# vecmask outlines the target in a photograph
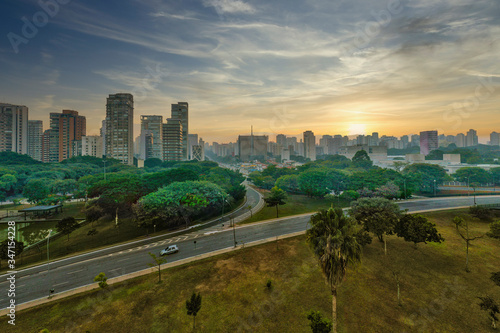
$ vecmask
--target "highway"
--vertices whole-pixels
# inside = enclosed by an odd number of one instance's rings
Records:
[[[261,223],[244,225],[234,229],[235,240],[233,234],[233,229],[218,225],[168,238],[155,238],[105,249],[53,262],[22,270],[17,273],[16,286],[16,305],[34,300],[47,297],[50,289],[54,288],[56,293],[95,283],[92,279],[101,272],[105,273],[107,277],[111,278],[128,274],[148,268],[148,263],[152,262],[148,252],[157,254],[170,244],[177,244],[180,252],[167,257],[169,263],[182,259],[227,248],[234,247],[234,240],[241,244],[306,230],[310,214],[287,217]],[[473,205],[473,198],[462,197],[425,199],[399,202],[400,207],[410,212],[460,207]],[[0,309],[6,308],[8,304],[6,275],[1,275],[0,280]],[[500,196],[481,196],[476,199],[478,204],[489,204],[500,203]]]

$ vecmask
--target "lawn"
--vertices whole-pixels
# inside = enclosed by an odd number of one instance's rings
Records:
[[[304,195],[289,194],[285,205],[278,206],[279,213],[279,217],[283,217],[300,214],[319,211],[317,210],[329,208],[332,204],[331,202],[323,198],[308,197]],[[242,224],[251,223],[276,218],[276,207],[269,207],[265,206],[262,210],[256,213],[250,218],[240,223]],[[269,191],[258,189],[257,190],[265,197],[269,195]],[[342,207],[348,207],[350,202],[345,202],[341,200],[340,205]],[[338,206],[340,204],[335,201],[334,206]]]
[[[307,312],[312,309],[321,311],[326,317],[331,316],[331,300],[328,287],[303,236],[291,239],[280,240],[277,247],[275,242],[243,249],[187,265],[164,270],[159,285],[157,273],[127,281],[120,285],[110,287],[105,291],[95,291],[17,313],[15,327],[8,327],[4,316],[0,322],[0,331],[17,332],[37,332],[45,327],[51,332],[155,332],[191,332],[193,319],[186,312],[185,302],[194,291],[202,295],[202,307],[196,319],[198,332],[237,332],[241,331],[256,332],[308,332]],[[266,288],[267,280],[271,280],[271,289]]]
[[[470,235],[480,235],[490,230],[487,223],[478,221],[471,218],[465,210],[425,213],[437,226],[439,231],[446,240],[442,243],[419,244],[417,248],[401,239],[394,236],[388,238],[388,256],[384,255],[382,244],[376,240],[364,249],[362,264],[348,270],[346,279],[339,291],[340,332],[489,332],[490,323],[485,312],[480,310],[478,297],[490,294],[500,304],[500,287],[496,286],[489,278],[492,272],[500,271],[500,240],[484,237],[473,242],[470,248],[470,273],[465,272],[465,242],[460,238],[451,222],[453,216],[460,214],[469,220]],[[402,306],[398,306],[397,297],[397,285],[392,272],[399,272],[401,283]]]

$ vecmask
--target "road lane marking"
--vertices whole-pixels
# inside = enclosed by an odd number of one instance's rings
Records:
[[[83,271],[86,269],[79,269],[81,270],[71,271],[73,272],[69,272],[66,274],[71,274]]]
[[[53,287],[63,285],[66,284],[70,283],[66,281],[58,284],[54,284],[53,286],[55,286]]]

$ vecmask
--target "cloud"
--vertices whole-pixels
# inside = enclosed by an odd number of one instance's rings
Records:
[[[255,8],[248,4],[240,0],[204,0],[203,2],[206,7],[214,7],[218,14],[222,14],[229,13],[231,14],[238,13],[252,14],[256,12]]]

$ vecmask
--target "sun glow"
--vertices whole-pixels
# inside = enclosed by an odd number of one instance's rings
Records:
[[[350,124],[349,127],[348,131],[349,135],[361,135],[366,134],[366,125],[364,124]]]

